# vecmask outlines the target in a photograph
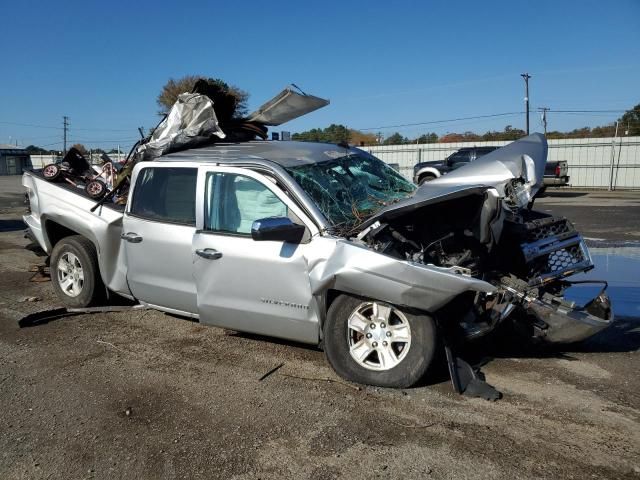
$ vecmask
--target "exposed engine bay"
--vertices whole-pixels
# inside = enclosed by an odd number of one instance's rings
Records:
[[[613,318],[610,302],[605,292],[606,283],[599,295],[584,306],[565,300],[564,293],[573,283],[567,277],[592,269],[593,265],[585,241],[567,218],[552,216],[532,209],[536,192],[536,163],[527,154],[521,155],[522,169],[513,169],[503,180],[490,185],[479,185],[479,175],[462,176],[465,166],[455,173],[429,183],[419,188],[411,204],[390,207],[368,223],[357,237],[371,248],[381,253],[416,264],[450,268],[457,274],[482,280],[497,286],[497,293],[465,292],[435,314],[444,319],[456,319],[466,338],[475,338],[491,331],[507,317],[525,329],[527,335],[553,342],[570,342],[582,340],[610,324]],[[467,168],[480,167],[483,161],[495,169],[501,148]]]

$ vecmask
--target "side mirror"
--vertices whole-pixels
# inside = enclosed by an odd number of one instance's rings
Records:
[[[283,241],[293,243],[300,243],[305,232],[305,226],[294,223],[287,217],[269,217],[254,221],[251,230],[252,239],[255,241]]]

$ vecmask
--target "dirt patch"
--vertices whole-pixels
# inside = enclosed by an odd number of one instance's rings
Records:
[[[174,478],[297,479],[370,478],[445,479],[580,478],[640,479],[640,388],[633,375],[640,367],[637,337],[628,333],[637,327],[636,320],[624,320],[621,328],[572,350],[508,355],[504,352],[484,368],[489,381],[505,393],[504,399],[494,403],[455,395],[445,378],[435,376],[422,387],[401,391],[367,387],[356,389],[342,382],[327,365],[322,352],[315,348],[212,328],[153,311],[124,312],[67,317],[29,328],[20,328],[18,322],[25,314],[58,306],[50,284],[29,284],[29,265],[43,261],[20,246],[27,244],[18,231],[0,233],[0,401],[4,409],[0,421],[0,479],[75,478]],[[263,380],[258,379],[279,364],[285,365]],[[39,302],[20,302],[26,296],[38,296]]]

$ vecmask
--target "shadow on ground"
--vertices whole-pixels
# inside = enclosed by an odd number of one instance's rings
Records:
[[[23,230],[27,228],[25,223],[21,220],[0,220],[0,232],[10,232],[14,231]]]
[[[566,198],[575,198],[585,196],[588,194],[585,192],[577,192],[565,191],[551,190],[547,189],[541,196],[542,197]]]
[[[464,357],[471,363],[486,362],[487,358],[553,358],[569,360],[578,360],[571,353],[617,353],[632,352],[640,350],[640,318],[621,317],[617,319],[611,326],[595,335],[581,342],[566,344],[547,344],[540,342],[534,342],[515,331],[508,325],[478,342],[469,345],[464,348]]]

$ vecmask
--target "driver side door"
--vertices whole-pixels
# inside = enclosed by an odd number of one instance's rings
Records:
[[[193,270],[196,283],[198,311],[201,323],[242,331],[284,338],[309,343],[317,343],[319,338],[316,302],[311,292],[305,251],[311,246],[313,235],[317,230],[315,226],[283,191],[265,176],[249,170],[229,167],[202,167],[199,173],[197,194],[198,198],[197,229],[192,243]],[[281,241],[256,241],[251,238],[251,227],[254,221],[263,218],[284,216],[308,227],[301,243],[294,244]]]

